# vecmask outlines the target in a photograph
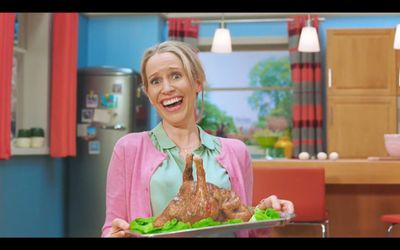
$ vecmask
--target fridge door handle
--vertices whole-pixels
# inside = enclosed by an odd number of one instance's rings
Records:
[[[104,125],[100,126],[100,128],[105,129],[113,130],[117,130],[121,131],[126,130],[126,127],[120,124],[115,124],[117,125],[109,126]]]

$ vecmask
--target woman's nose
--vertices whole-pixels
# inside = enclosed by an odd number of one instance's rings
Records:
[[[165,93],[171,92],[174,88],[173,87],[168,80],[164,80],[166,81],[163,81],[162,88],[162,92]]]

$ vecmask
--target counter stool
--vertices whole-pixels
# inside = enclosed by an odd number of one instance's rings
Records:
[[[389,237],[391,236],[391,232],[394,226],[400,224],[400,214],[386,214],[381,216],[381,221],[388,223],[390,223],[390,224],[387,230],[387,233]]]
[[[295,225],[304,225],[321,226],[322,238],[329,237],[329,225],[328,214],[325,201],[326,197],[325,192],[325,169],[322,167],[309,168],[311,167],[253,167],[253,205],[259,204],[260,200],[271,195],[275,195],[279,198],[293,201],[296,216],[292,220],[290,224]]]

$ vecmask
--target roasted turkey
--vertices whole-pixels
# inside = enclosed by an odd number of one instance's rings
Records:
[[[217,221],[223,222],[229,219],[240,219],[243,221],[248,221],[251,217],[255,208],[244,205],[236,194],[231,190],[220,188],[213,184],[206,182],[205,173],[202,160],[199,156],[187,155],[185,167],[183,174],[183,182],[176,197],[173,198],[161,215],[158,216],[152,224],[156,227],[161,227],[168,221],[175,218],[176,220],[188,223],[193,223],[205,218],[211,218]],[[197,176],[197,181],[193,181],[192,168],[193,159],[195,163]]]

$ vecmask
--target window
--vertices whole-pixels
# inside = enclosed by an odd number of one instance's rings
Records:
[[[14,43],[13,73],[12,84],[12,96],[11,100],[12,104],[11,125],[12,130],[11,153],[13,155],[48,154],[48,128],[49,106],[50,57],[50,49],[51,13],[18,13],[16,17]],[[33,128],[42,128],[45,132],[45,139],[43,147],[39,148],[28,147],[30,148],[19,147],[16,143],[16,139],[19,130],[27,130]]]
[[[204,116],[199,125],[210,133],[220,136],[238,138],[244,141],[249,147],[253,146],[264,149],[258,153],[263,155],[265,148],[270,146],[267,142],[259,139],[265,137],[273,137],[277,140],[281,136],[291,136],[291,121],[293,92],[290,77],[289,51],[285,50],[264,50],[262,51],[238,51],[227,54],[217,54],[209,52],[200,52],[199,56],[206,72],[207,82],[204,95]]]

